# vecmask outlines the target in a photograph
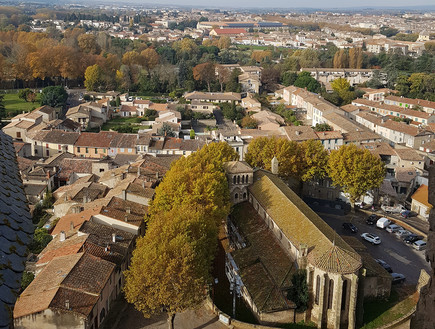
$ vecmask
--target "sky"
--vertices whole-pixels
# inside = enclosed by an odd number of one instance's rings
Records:
[[[208,0],[145,0],[144,2],[150,3],[184,5],[188,5],[205,7],[209,6],[214,8],[219,7],[230,7],[247,8],[258,7],[303,8],[332,8],[369,7],[384,7],[435,6],[435,0],[416,0],[412,1],[406,0],[366,0],[362,1],[348,0],[307,0],[303,1],[275,0],[235,0],[220,0],[216,2]]]

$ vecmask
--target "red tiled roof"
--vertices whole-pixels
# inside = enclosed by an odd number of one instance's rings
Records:
[[[112,132],[102,131],[98,133],[82,132],[75,144],[75,146],[84,147],[94,147],[107,148],[109,147],[112,140],[118,133],[116,132]]]
[[[237,34],[245,34],[247,30],[239,28],[218,29],[218,28],[213,30],[219,35]]]

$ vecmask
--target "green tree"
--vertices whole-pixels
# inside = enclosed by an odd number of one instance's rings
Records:
[[[27,288],[27,287],[33,280],[35,276],[34,275],[32,272],[24,271],[23,274],[21,281],[21,289],[22,291]]]
[[[314,126],[314,131],[320,132],[323,131],[331,131],[333,130],[331,126],[330,127],[327,123],[323,123],[321,124],[317,123],[315,127]]]
[[[43,89],[41,95],[41,105],[47,105],[53,107],[60,107],[64,106],[68,97],[68,95],[64,87],[60,86],[51,86]]]
[[[4,104],[4,95],[1,95],[0,93],[0,128],[3,125],[2,120],[4,117],[5,119],[6,112]]]
[[[173,137],[175,137],[175,134],[172,128],[168,123],[164,122],[161,129],[158,130],[158,134],[162,136]]]
[[[242,127],[248,129],[255,129],[258,127],[258,123],[255,119],[248,115],[244,117],[241,122]]]
[[[303,88],[307,88],[307,90],[311,92],[318,93],[320,92],[321,86],[319,82],[315,79],[313,78],[309,72],[305,71],[299,74],[297,79],[295,80],[294,85],[297,87]]]
[[[190,139],[195,139],[195,132],[192,128],[190,131]]]
[[[292,301],[296,304],[297,310],[302,312],[306,310],[308,306],[309,296],[307,281],[307,277],[306,270],[302,269],[298,269],[292,276],[291,280],[292,284],[289,290],[287,295],[288,299]]]
[[[296,80],[298,76],[297,73],[290,71],[286,71],[282,74],[281,79],[281,81],[284,86],[288,86],[293,85]]]
[[[369,150],[359,148],[353,144],[341,146],[339,150],[333,150],[329,156],[328,167],[327,171],[335,186],[339,186],[349,196],[352,208],[357,200],[367,192],[379,187],[384,179],[385,175],[385,165],[379,158],[371,154]]]
[[[37,228],[34,233],[33,239],[30,243],[28,247],[30,251],[31,252],[35,254],[39,254],[48,244],[52,239],[52,237],[47,231],[45,228]]]

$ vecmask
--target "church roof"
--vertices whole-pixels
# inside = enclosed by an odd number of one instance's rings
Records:
[[[284,234],[298,249],[300,245],[308,245],[308,260],[311,264],[320,268],[326,271],[345,274],[357,271],[362,265],[361,258],[350,246],[303,201],[280,179],[276,176],[263,170],[259,170],[254,173],[254,182],[249,188],[250,193],[254,196]]]
[[[225,163],[224,164],[224,168],[226,172],[230,174],[247,173],[251,173],[254,171],[253,170],[246,161],[230,161]]]

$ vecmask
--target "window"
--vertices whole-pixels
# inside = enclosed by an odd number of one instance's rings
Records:
[[[247,174],[246,177],[246,182],[248,185],[249,179],[248,181],[249,176]]]
[[[347,284],[348,284],[347,280],[345,280],[343,281],[342,292],[342,297],[341,306],[341,310],[345,310],[346,308],[347,292]]]
[[[332,309],[333,303],[333,296],[334,286],[334,282],[331,278],[329,281],[328,298],[328,309]]]
[[[106,149],[103,149],[103,153],[106,153]]]
[[[124,152],[124,148],[121,148],[120,151],[122,154]]]
[[[17,138],[21,138],[21,132],[17,132],[16,135]],[[35,144],[36,146],[36,141]]]
[[[245,182],[245,177],[246,176],[242,175],[242,184],[246,183]]]
[[[132,151],[132,149],[130,147],[128,150],[128,153],[131,153]]]
[[[88,146],[87,148],[86,146],[85,153],[89,153],[89,151]]]
[[[321,276],[317,275],[316,282],[316,287],[315,298],[315,302],[318,306],[319,303],[320,289],[320,277]]]
[[[236,176],[233,176],[233,184],[236,184]]]
[[[234,197],[236,201],[237,199],[238,201],[238,193],[235,193]]]
[[[240,184],[240,176],[237,176],[237,184]]]
[[[61,145],[59,143],[58,148],[58,150],[61,150]]]
[[[98,148],[95,148],[95,154],[99,153],[98,152]]]

